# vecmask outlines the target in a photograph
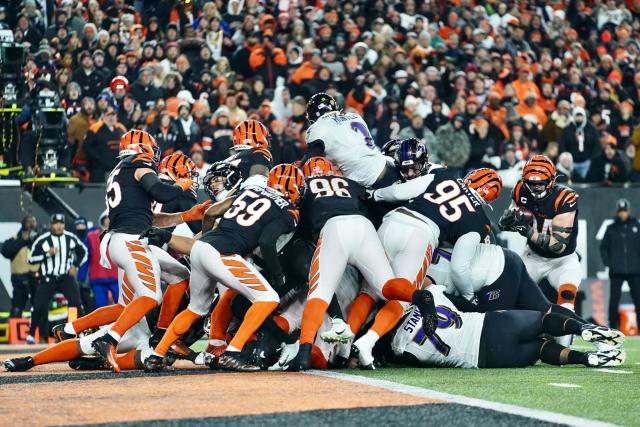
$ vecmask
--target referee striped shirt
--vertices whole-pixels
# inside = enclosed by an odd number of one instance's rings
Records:
[[[71,266],[79,267],[87,260],[87,248],[77,236],[67,231],[60,235],[55,235],[50,232],[44,233],[35,240],[31,248],[31,253],[28,261],[32,264],[40,263],[40,272],[43,276],[54,277],[61,276],[67,274]],[[53,247],[57,248],[55,255],[50,255],[48,251]]]

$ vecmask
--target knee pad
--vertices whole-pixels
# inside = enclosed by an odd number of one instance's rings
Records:
[[[575,304],[575,301],[577,293],[577,286],[572,284],[561,284],[558,290],[558,295],[557,304],[566,306],[568,303],[573,308]]]

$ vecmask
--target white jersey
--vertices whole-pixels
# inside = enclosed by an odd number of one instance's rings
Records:
[[[399,356],[406,352],[411,354],[425,365],[436,366],[468,368],[477,368],[480,343],[485,314],[459,312],[451,301],[443,295],[444,287],[440,286],[431,286],[429,289],[433,295],[438,316],[438,327],[436,333],[431,336],[426,336],[421,325],[422,317],[417,308],[413,309],[396,330],[391,346],[395,354]]]
[[[333,112],[324,115],[311,125],[307,132],[307,143],[319,140],[323,141],[326,156],[340,168],[344,176],[364,186],[372,186],[383,172],[387,159],[376,147],[366,124],[362,117],[354,113],[347,113]]]

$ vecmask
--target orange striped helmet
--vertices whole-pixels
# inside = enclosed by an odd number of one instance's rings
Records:
[[[235,128],[233,134],[233,144],[235,149],[245,149],[257,147],[268,149],[270,144],[270,134],[266,126],[257,120],[249,119],[238,124]]]
[[[465,184],[476,191],[485,202],[489,203],[497,199],[501,193],[503,188],[502,179],[495,170],[488,168],[479,168],[468,173],[464,180]]]
[[[294,205],[298,203],[304,194],[305,186],[304,176],[300,169],[290,164],[279,164],[271,169],[268,176],[268,186],[280,192]]]
[[[333,175],[338,175],[340,174],[336,167],[332,164],[330,160],[325,157],[317,156],[315,157],[311,157],[302,167],[302,172],[305,177],[311,177]]]
[[[187,178],[195,181],[198,176],[197,167],[190,157],[184,154],[177,152],[163,158],[159,167],[159,172],[166,175],[174,181],[181,178]]]
[[[150,159],[156,164],[158,164],[160,157],[160,151],[155,138],[145,131],[133,129],[121,136],[119,144],[119,157],[122,158],[127,156],[139,154]]]
[[[547,156],[541,155],[535,155],[529,160],[528,160],[523,169],[522,178],[523,183],[536,199],[543,199],[549,194],[555,184],[556,176],[556,169],[554,164]]]

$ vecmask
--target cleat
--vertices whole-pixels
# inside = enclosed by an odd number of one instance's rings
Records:
[[[626,358],[626,354],[624,350],[618,349],[613,349],[615,350],[592,352],[588,353],[587,366],[594,367],[614,367],[619,366],[623,364]]]
[[[165,365],[163,357],[158,355],[152,354],[144,360],[144,372],[158,372],[164,369]]]
[[[268,368],[268,370],[273,371],[279,371],[286,370],[292,360],[295,358],[299,351],[299,342],[297,341],[292,344],[287,344],[283,343],[280,348],[280,356],[278,360],[275,364]]]
[[[296,355],[283,370],[293,372],[301,371],[305,371],[311,369],[311,354],[312,344],[308,343],[298,345],[299,349]]]
[[[33,358],[29,356],[30,357],[24,357],[9,359],[4,362],[4,366],[7,371],[12,372],[23,372],[29,370],[35,366],[35,362]]]
[[[213,369],[218,366],[214,362],[215,356],[214,356],[210,354],[205,351],[202,352],[198,353],[193,361],[194,364],[198,366],[208,366]],[[213,367],[211,366],[214,365]]]
[[[597,348],[599,352],[619,349],[623,344],[626,336],[618,330],[592,324],[584,326],[580,336],[586,341],[593,343]]]
[[[218,361],[218,367],[222,369],[227,370],[242,372],[252,372],[259,371],[260,367],[254,364],[244,361],[245,357],[239,352],[225,351],[220,357]]]
[[[163,337],[166,332],[166,328],[162,328],[156,327],[152,335],[149,339],[149,345],[151,348],[155,348],[159,343]]]
[[[340,318],[332,318],[331,320],[332,326],[330,330],[326,331],[321,334],[321,339],[328,343],[340,342],[341,343],[349,343],[354,339],[354,335],[349,326],[346,322]]]
[[[226,351],[227,345],[225,342],[224,344],[220,345],[215,345],[209,344],[205,350],[205,352],[210,354],[217,358],[218,358]]]
[[[55,325],[52,329],[52,334],[57,342],[61,342],[70,339],[76,338],[76,336],[65,332],[64,329],[64,324],[57,324],[59,325]]]
[[[105,334],[97,338],[93,341],[91,345],[102,358],[110,365],[114,372],[119,373],[120,369],[118,365],[116,360],[118,343],[109,333],[105,333]]]
[[[278,358],[277,353],[279,349],[279,344],[271,334],[267,333],[261,333],[256,341],[256,346],[253,352],[256,363],[264,370],[268,369],[274,362],[277,362]]]
[[[99,357],[79,357],[79,358],[72,360],[68,362],[69,367],[75,370],[107,370],[111,367],[103,360]]]
[[[423,329],[426,335],[429,336],[434,334],[437,328],[438,319],[434,302],[433,296],[429,290],[419,290],[414,293],[412,299],[414,304],[419,310],[422,317],[422,323]]]
[[[36,344],[35,339],[32,335],[28,335],[26,338],[26,344],[31,345],[32,345]]]
[[[352,347],[351,354],[357,357],[358,361],[358,366],[363,370],[375,370],[374,359],[371,349],[367,348],[364,344],[360,338],[354,343]]]

